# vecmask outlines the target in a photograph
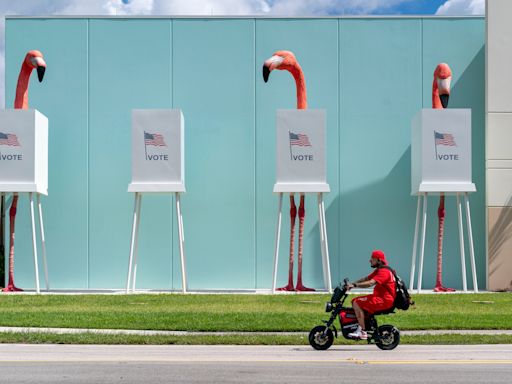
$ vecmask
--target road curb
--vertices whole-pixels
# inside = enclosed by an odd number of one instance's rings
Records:
[[[258,336],[307,336],[309,332],[207,332],[185,331],[144,330],[106,329],[57,328],[21,327],[0,327],[0,333],[33,333],[56,334],[94,334],[117,335],[163,336]],[[512,335],[512,330],[405,330],[400,333],[403,336],[437,335]]]

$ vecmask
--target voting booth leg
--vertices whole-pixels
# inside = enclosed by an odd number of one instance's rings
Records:
[[[414,281],[416,262],[416,257],[417,245],[419,226],[420,217],[421,195],[418,195],[417,202],[416,220],[415,225],[414,237],[413,244],[413,248],[411,264],[411,271],[409,283],[409,288],[412,292],[414,289]]]
[[[470,210],[468,197],[468,193],[466,191],[464,194],[464,202],[466,213],[466,224],[467,228],[470,258],[473,282],[473,289],[476,294],[478,291],[478,284],[477,280],[474,253],[474,248],[472,230]],[[466,267],[464,248],[463,227],[462,208],[459,194],[457,194],[457,201],[459,228],[460,245],[461,253],[461,262],[463,285],[463,289],[465,293],[467,290]]]
[[[36,289],[36,293],[40,293],[39,276],[37,254],[36,232],[35,227],[34,201],[32,192],[29,193],[30,209],[31,217],[32,237],[32,241],[34,260],[35,275]]]
[[[458,192],[456,196],[457,204],[458,219],[459,235],[459,241],[461,261],[462,277],[463,287],[463,291],[466,292],[467,290],[467,285],[465,261],[464,240],[463,228],[462,211],[460,198]]]
[[[427,217],[427,199],[428,195],[426,192],[423,197],[423,201],[422,224],[422,232],[420,244],[420,262],[418,274],[418,287],[417,292],[420,293],[422,284],[423,265],[425,244]]]
[[[134,210],[132,228],[131,240],[130,247],[129,264],[127,281],[126,288],[126,293],[129,293],[132,276],[132,271],[133,265],[135,262],[135,268],[133,272],[133,291],[135,287],[136,259],[138,240],[138,230],[140,214],[141,197],[140,193],[136,192],[135,195]]]
[[[322,193],[318,193],[317,197],[319,214],[319,222],[320,236],[322,257],[322,261],[324,280],[325,289],[330,293],[332,293],[332,289],[330,267],[329,253],[328,246],[326,225],[325,212],[325,207]]]
[[[464,195],[466,209],[467,231],[468,229],[469,247],[472,273],[473,283],[473,288],[475,293],[479,292],[478,291],[478,284],[477,280],[475,260],[474,253],[474,248],[472,230],[469,202],[468,195],[467,191]]]
[[[278,259],[280,240],[280,235],[282,219],[282,201],[283,193],[278,193],[278,214],[277,219],[276,238],[275,242],[274,261],[273,277],[272,286],[272,293],[275,293],[277,276],[278,264]]]
[[[177,192],[175,193],[176,211],[178,225],[179,243],[180,256],[181,260],[182,287],[182,293],[186,293],[187,290],[186,271],[185,265],[184,236],[183,219],[181,211],[180,198],[180,194]]]
[[[328,245],[324,202],[322,193],[318,193],[317,198],[319,218],[319,225],[322,259],[323,274],[325,289],[330,293],[332,293],[332,286],[330,269],[330,265]],[[275,293],[276,288],[279,252],[281,227],[282,223],[282,202],[283,194],[281,191],[278,195],[278,206],[277,223],[275,244],[274,257],[273,277],[272,284],[272,293]]]
[[[41,202],[40,195],[38,192],[37,197],[37,201],[39,218],[41,243],[41,247],[43,262],[44,271],[45,275],[46,290],[49,291],[49,282],[47,262],[45,237],[43,220],[42,207]]]
[[[135,251],[133,257],[133,271],[132,288],[132,292],[134,292],[136,283],[137,268],[138,246],[139,232],[140,224],[141,206],[142,198],[142,194],[139,193],[139,199],[137,215],[136,228],[136,234],[134,248],[135,246]]]
[[[418,195],[418,200],[416,224],[414,240],[411,273],[411,290],[413,290],[415,262],[416,256],[417,237],[419,230],[421,226],[420,254],[417,292],[420,293],[422,284],[422,280],[425,240],[426,234],[427,202],[428,193]],[[464,202],[466,213],[466,223],[468,235],[468,239],[471,265],[474,291],[476,294],[478,291],[478,286],[474,253],[474,247],[471,222],[470,209],[468,197],[468,193],[464,191]],[[467,288],[466,267],[464,242],[462,205],[459,193],[456,194],[457,204],[458,224],[462,279],[463,287],[463,291],[466,292]],[[420,201],[423,196],[423,208],[421,224],[419,222],[419,213]]]

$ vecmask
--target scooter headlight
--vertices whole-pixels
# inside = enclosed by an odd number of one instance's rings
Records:
[[[333,308],[333,304],[331,302],[327,302],[326,304],[325,311],[328,312],[332,312]]]

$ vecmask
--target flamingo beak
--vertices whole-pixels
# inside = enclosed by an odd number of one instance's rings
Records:
[[[439,97],[443,108],[447,108],[448,106],[449,98],[449,94],[441,94]]]
[[[43,58],[39,56],[35,57],[32,57],[30,60],[33,67],[37,69],[38,78],[39,82],[42,82],[44,76],[46,64]]]
[[[267,82],[270,74],[270,70],[266,64],[264,64],[263,67],[263,78],[265,83]]]
[[[285,58],[275,55],[270,58],[264,62],[263,69],[263,78],[265,82],[267,82],[271,71],[277,68],[281,65]]]
[[[45,67],[43,66],[38,66],[37,69],[37,73],[39,82],[43,82],[42,81],[44,77],[45,71]]]
[[[451,84],[451,77],[449,77],[445,79],[438,79],[437,84],[438,82],[439,96],[443,108],[447,108],[449,99]]]

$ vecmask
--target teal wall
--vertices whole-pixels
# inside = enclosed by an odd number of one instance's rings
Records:
[[[473,176],[478,192],[471,196],[473,227],[479,286],[486,286],[485,218],[484,61],[485,24],[483,18],[441,18],[210,19],[8,18],[6,22],[6,106],[12,106],[19,67],[27,50],[40,49],[48,65],[43,84],[32,77],[29,103],[49,117],[49,196],[43,200],[51,288],[123,288],[126,282],[134,195],[126,192],[131,176],[131,110],[135,108],[181,108],[185,117],[186,194],[182,196],[189,289],[263,289],[271,287],[277,203],[272,190],[275,179],[275,110],[295,107],[295,86],[290,74],[274,71],[265,85],[260,74],[263,62],[280,48],[294,51],[306,75],[309,108],[326,108],[328,181],[332,191],[325,196],[332,279],[334,283],[347,276],[356,279],[368,272],[369,252],[374,248],[384,248],[392,265],[409,281],[417,199],[410,196],[410,120],[420,108],[429,108],[433,69],[441,61],[449,62],[454,74],[450,107],[471,108],[473,125]],[[142,204],[137,288],[181,289],[181,279],[173,196],[144,196]],[[318,288],[323,286],[315,196],[307,196],[304,256],[304,284]],[[17,286],[34,288],[27,199],[23,197],[18,211],[15,273]],[[462,288],[455,199],[448,197],[444,253],[444,284]],[[435,284],[437,235],[437,198],[431,198],[425,262],[424,288]],[[289,233],[288,203],[285,198],[278,285],[286,283]]]

